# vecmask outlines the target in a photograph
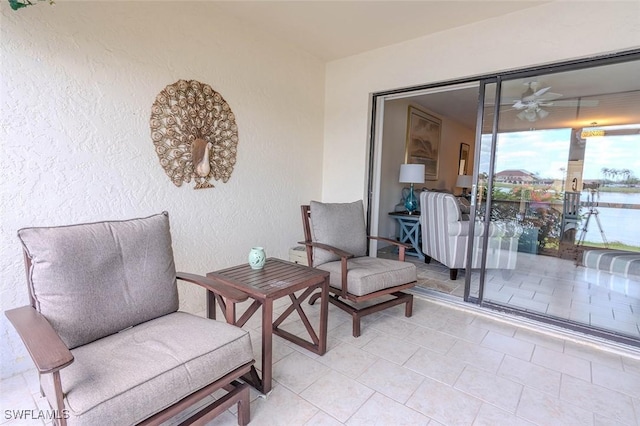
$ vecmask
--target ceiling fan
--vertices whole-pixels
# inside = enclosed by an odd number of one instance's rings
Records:
[[[542,107],[569,107],[598,106],[598,100],[565,100],[557,101],[564,95],[557,93],[549,92],[551,87],[538,88],[540,84],[536,81],[525,82],[527,88],[518,100],[508,102],[513,102],[512,108],[520,111],[516,116],[521,120],[525,120],[531,122],[546,118],[550,113]]]

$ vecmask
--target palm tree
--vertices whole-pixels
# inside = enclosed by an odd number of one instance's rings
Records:
[[[601,170],[602,176],[603,174],[603,179],[602,186],[604,186],[611,171],[612,170],[606,167],[603,167]]]

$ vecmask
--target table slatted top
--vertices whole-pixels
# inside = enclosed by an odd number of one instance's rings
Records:
[[[274,258],[267,258],[263,269],[252,269],[248,263],[209,273],[206,276],[218,279],[226,284],[257,297],[273,297],[280,293],[284,295],[305,287],[323,282],[330,272],[328,272]]]

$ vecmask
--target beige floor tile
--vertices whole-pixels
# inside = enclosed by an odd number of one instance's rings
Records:
[[[25,411],[38,410],[39,408],[31,393],[26,379],[22,374],[18,374],[6,379],[2,380],[1,384],[0,401],[0,407],[2,410],[2,416],[0,416],[0,424],[10,423],[11,425],[18,424],[23,417]],[[32,425],[43,424],[42,421],[36,421],[30,420]]]
[[[564,350],[565,340],[560,338],[536,331],[533,331],[527,328],[518,328],[514,337],[521,340],[527,341],[536,345],[562,353]]]
[[[340,422],[328,414],[322,411],[320,411],[311,418],[308,422],[303,425],[306,426],[340,426],[345,423]]]
[[[372,340],[384,334],[371,327],[361,328],[361,335],[358,337],[353,337],[352,330],[352,323],[350,321],[342,324],[329,332],[329,337],[334,337],[353,346],[360,347],[364,346]]]
[[[524,387],[521,399],[516,412],[517,416],[540,425],[584,426],[593,425],[593,413],[585,409],[579,407],[548,394]]]
[[[403,340],[389,336],[381,336],[374,339],[364,346],[363,345],[362,349],[379,357],[400,365],[405,363],[419,348],[419,346],[410,342],[408,338]]]
[[[435,420],[444,424],[471,424],[478,413],[482,404],[480,400],[466,393],[462,392],[442,383],[426,378],[424,381],[405,405]]]
[[[283,386],[275,386],[267,398],[258,398],[251,403],[251,424],[259,425],[280,426],[303,425],[313,417],[318,412],[318,408],[304,399],[300,397]]]
[[[285,340],[280,338],[277,336],[273,336],[272,349],[272,364],[274,364],[286,356],[290,354],[294,351],[291,347],[285,344]],[[252,346],[254,355],[255,363],[255,367],[260,370],[262,370],[262,337],[260,336],[252,339]]]
[[[470,324],[455,322],[451,322],[446,324],[438,330],[442,332],[459,339],[465,340],[471,343],[480,343],[488,333],[488,330],[482,327]]]
[[[403,319],[401,319],[385,315],[382,315],[372,323],[371,326],[372,327],[379,331],[396,337],[397,338],[401,338],[405,337],[413,331],[417,326]]]
[[[418,327],[410,333],[405,339],[432,351],[444,354],[450,350],[457,340],[455,337],[449,335],[436,330],[424,327]]]
[[[298,352],[294,351],[273,365],[273,378],[281,384],[285,386],[290,390],[296,393],[300,393],[320,377],[328,373],[330,370],[327,366]]]
[[[480,327],[486,329],[486,330],[495,332],[508,337],[514,337],[516,332],[518,329],[517,327],[509,323],[487,318],[479,315],[472,321],[471,325]]]
[[[532,359],[532,362],[538,365],[588,381],[591,381],[591,363],[585,359],[574,356],[561,353],[538,346],[536,346]]]
[[[471,343],[460,340],[450,349],[446,355],[466,363],[493,373],[497,372],[504,355],[503,353]]]
[[[526,361],[530,361],[534,348],[535,345],[526,341],[503,335],[490,330],[481,343],[481,345]]]
[[[422,382],[424,377],[407,368],[402,367],[394,363],[381,359],[368,368],[364,373],[357,378],[359,382],[380,393],[392,399],[404,404]]]
[[[640,354],[637,358],[626,357],[622,357],[623,369],[628,372],[640,375]]]
[[[555,397],[559,397],[561,377],[561,373],[541,366],[506,355],[498,371],[498,375],[532,388],[549,394]]]
[[[374,392],[374,391],[358,382],[342,374],[332,371],[315,382],[301,393],[300,396],[325,412],[329,413],[339,421],[344,422],[355,413]]]
[[[465,392],[513,414],[515,411],[521,394],[523,389],[522,385],[510,380],[478,369],[467,365],[454,385],[454,388]]]
[[[227,411],[210,421],[206,423],[206,426],[236,426],[238,423],[237,416]]]
[[[362,349],[343,342],[336,347],[327,352],[324,356],[318,358],[318,361],[336,371],[346,375],[352,378],[358,377],[371,365],[378,360],[378,357]]]
[[[368,400],[364,404],[346,423],[346,425],[353,426],[387,425],[402,426],[415,426],[431,424],[429,418],[383,395],[376,393]]]
[[[498,426],[502,425],[507,426],[533,426],[534,424],[513,414],[487,403],[483,403],[477,416],[472,426]]]
[[[464,369],[466,364],[453,357],[436,353],[427,349],[420,348],[403,366],[424,376],[449,385],[453,385]]]
[[[600,414],[622,424],[633,424],[636,422],[634,409],[632,399],[628,395],[581,380],[569,375],[562,375],[560,394],[560,399]]]
[[[566,341],[564,351],[565,354],[578,357],[613,368],[621,370],[623,369],[622,361],[622,357],[616,353],[599,350],[593,350],[595,349],[593,345],[588,345],[576,342]]]
[[[640,375],[635,373],[627,372],[593,362],[592,365],[592,383],[598,385],[627,394],[628,395],[635,398],[640,398]]]

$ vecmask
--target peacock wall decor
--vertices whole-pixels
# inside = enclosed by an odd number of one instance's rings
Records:
[[[161,165],[173,183],[179,187],[185,182],[189,183],[193,179],[195,183],[194,189],[212,188],[211,179],[227,182],[233,171],[236,160],[238,137],[238,130],[234,113],[222,96],[208,85],[194,80],[180,80],[165,87],[157,96],[152,106],[150,121],[151,136]]]

